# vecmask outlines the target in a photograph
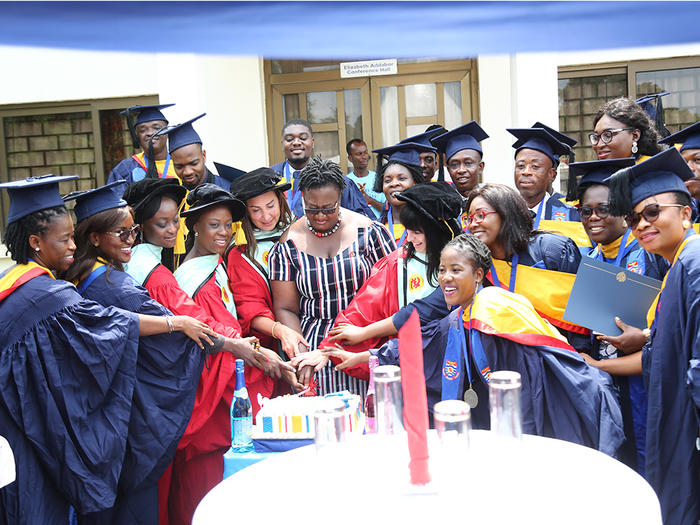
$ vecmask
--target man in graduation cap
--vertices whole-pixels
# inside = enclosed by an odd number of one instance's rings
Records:
[[[624,216],[634,235],[645,250],[663,256],[671,265],[663,281],[660,293],[647,315],[649,341],[642,351],[642,367],[648,399],[646,445],[646,478],[658,494],[664,523],[678,525],[697,525],[700,519],[700,238],[691,227],[690,196],[684,182],[694,176],[686,162],[675,148],[670,148],[634,166],[618,172],[609,179],[611,213]]]
[[[270,167],[276,172],[282,176],[286,182],[292,183],[292,188],[287,194],[287,199],[292,213],[297,217],[304,217],[304,207],[301,193],[297,188],[296,180],[301,171],[308,163],[313,152],[314,144],[313,131],[310,123],[302,119],[292,119],[287,122],[282,130],[282,144],[286,160]],[[341,196],[340,206],[364,215],[373,220],[377,217],[367,203],[355,182],[345,176],[346,186]]]
[[[176,173],[182,184],[190,191],[205,183],[215,184],[228,191],[231,182],[209,171],[205,164],[206,158],[206,153],[200,137],[191,124],[207,114],[204,113],[183,123],[162,130],[156,135],[160,136],[169,135],[169,151]]]
[[[693,173],[694,177],[685,181],[685,184],[694,200],[700,199],[700,121],[686,128],[659,141],[659,143],[674,146],[678,149]]]
[[[134,148],[141,148],[142,152],[131,156],[123,160],[114,167],[107,178],[108,183],[120,180],[125,180],[130,184],[148,177],[177,177],[167,149],[167,139],[163,136],[155,136],[157,132],[166,127],[168,122],[161,110],[175,104],[160,104],[162,105],[134,106],[120,112],[126,117]]]
[[[442,126],[433,127],[434,125],[428,128],[424,133],[405,138],[399,143],[409,143],[426,146],[424,150],[418,149],[419,153],[420,163],[425,182],[429,182],[435,180],[435,175],[438,170],[438,156],[433,145],[430,141],[430,139],[446,131]],[[442,175],[439,171],[437,179],[442,180]]]
[[[481,180],[485,164],[483,160],[483,151],[479,142],[489,137],[476,121],[472,121],[466,124],[432,138],[431,142],[438,150],[439,154],[444,156],[451,179],[456,190],[465,198],[477,187]],[[462,224],[466,229],[466,218],[462,217]]]
[[[577,211],[574,207],[563,202],[564,196],[558,193],[549,194],[547,190],[556,177],[560,156],[569,154],[570,148],[544,128],[512,128],[507,130],[518,139],[513,145],[515,152],[515,158],[514,179],[516,187],[532,212],[534,217],[534,229],[540,228],[540,220],[557,221],[580,221]]]

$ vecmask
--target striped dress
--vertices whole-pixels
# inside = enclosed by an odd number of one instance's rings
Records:
[[[295,281],[300,297],[300,321],[303,335],[311,345],[313,351],[323,339],[332,326],[337,315],[348,306],[355,294],[369,276],[374,263],[395,250],[395,243],[388,231],[380,223],[373,223],[369,227],[358,228],[358,238],[347,248],[332,258],[316,257],[300,251],[291,239],[275,245],[269,255],[270,280]],[[352,378],[341,372],[336,372],[330,362],[317,376],[320,395],[330,392],[347,389],[364,397],[366,382]]]

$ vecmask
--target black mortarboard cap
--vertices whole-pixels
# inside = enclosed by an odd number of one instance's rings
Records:
[[[111,209],[127,206],[127,202],[122,198],[127,182],[123,180],[118,180],[92,190],[73,192],[63,197],[64,201],[75,200],[76,203],[73,209],[76,216],[76,221],[79,222],[100,212]]]
[[[169,107],[174,106],[174,104],[162,104],[160,105],[139,105],[133,106],[122,111],[120,113],[126,116],[127,123],[133,143],[134,148],[140,148],[140,143],[135,128],[138,124],[158,120],[165,121],[168,125],[168,121],[160,110]],[[133,114],[135,116],[132,121]]]
[[[683,151],[687,149],[700,149],[700,122],[696,122],[694,125],[689,126],[674,134],[670,135],[659,141],[659,143],[667,144],[671,146],[675,144],[682,144],[679,151]]]
[[[448,227],[454,237],[462,231],[456,219],[462,212],[463,198],[453,187],[442,181],[424,183],[410,187],[397,195],[398,199],[410,204],[422,215],[438,224],[442,224]]]
[[[621,216],[630,214],[638,203],[651,196],[668,192],[680,192],[690,195],[683,181],[693,178],[693,173],[677,149],[670,148],[640,163],[617,172],[607,180],[610,190],[610,198],[611,214]]]
[[[128,186],[124,192],[123,198],[133,209],[138,218],[142,209],[155,199],[163,196],[167,196],[173,199],[179,206],[186,195],[187,191],[175,178],[145,178]]]
[[[246,171],[220,163],[214,162],[218,175],[230,182],[232,182],[238,178],[246,174]]]
[[[246,209],[244,203],[233,197],[229,192],[214,184],[204,183],[188,193],[186,201],[190,208],[180,213],[184,217],[198,214],[211,207],[220,205],[224,205],[228,207],[231,213],[234,222],[241,220],[244,217]]]
[[[599,160],[586,162],[573,163],[569,165],[569,184],[577,189],[577,194],[574,198],[581,199],[583,191],[589,186],[593,184],[599,184],[608,185],[607,179],[621,169],[633,166],[637,160],[633,157],[628,158]],[[578,179],[578,184],[575,183]]]
[[[282,183],[282,177],[276,172],[270,168],[266,167],[262,167],[245,174],[237,178],[231,183],[230,190],[231,194],[236,198],[244,202],[250,199],[271,191],[275,190],[283,192],[288,190],[292,187],[289,182]]]
[[[77,176],[58,176],[49,174],[43,176],[24,179],[0,184],[0,188],[7,189],[10,200],[10,204],[7,222],[9,224],[40,210],[65,205],[59,191],[59,182],[77,179]]]
[[[511,128],[506,130],[518,139],[512,146],[515,150],[515,157],[523,149],[533,149],[541,152],[551,159],[555,168],[559,163],[559,156],[567,154],[570,151],[568,145],[562,143],[553,135],[545,129],[541,128]]]
[[[425,151],[429,151],[434,152],[435,148],[430,141],[431,138],[439,134],[444,133],[444,128],[442,129],[435,129],[418,134],[404,139],[399,142],[402,143],[408,143],[419,144],[425,146]]]
[[[206,113],[203,113],[198,116],[191,119],[183,123],[168,127],[155,134],[158,135],[162,135],[167,134],[169,138],[168,144],[170,153],[184,146],[196,143],[202,144],[202,141],[200,137],[194,129],[192,123],[206,115]]]
[[[420,168],[420,153],[427,151],[437,152],[434,147],[416,143],[406,142],[391,146],[373,150],[373,153],[377,153],[381,157],[386,157],[389,162],[398,162]]]
[[[468,123],[439,135],[432,138],[430,142],[441,152],[445,152],[447,162],[456,152],[466,149],[471,149],[483,154],[482,149],[479,142],[489,137],[476,121],[472,121]]]
[[[658,133],[662,138],[670,135],[669,131],[665,126],[663,111],[663,104],[661,98],[669,94],[671,92],[663,92],[661,93],[646,95],[634,101],[641,106],[644,111],[655,124],[656,129]]]

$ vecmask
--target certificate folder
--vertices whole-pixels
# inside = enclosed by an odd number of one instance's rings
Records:
[[[588,257],[583,257],[563,316],[564,320],[580,325],[602,334],[616,336],[622,333],[615,323],[615,315],[625,323],[642,329],[646,327],[646,317],[648,310],[661,288],[661,281]]]

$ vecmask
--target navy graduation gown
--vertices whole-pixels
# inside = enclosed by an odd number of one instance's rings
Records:
[[[373,220],[377,217],[367,203],[355,182],[346,176],[345,177],[346,187],[342,193],[340,205],[342,207],[366,216]],[[294,203],[289,202],[292,213],[298,218],[304,217],[304,209],[302,199],[298,198]],[[269,167],[279,174],[284,177],[285,175],[284,170],[286,161]]]
[[[175,455],[177,444],[190,419],[203,364],[203,353],[196,344],[181,332],[140,337],[136,372],[138,380],[133,393],[133,407],[129,424],[130,438],[120,482],[120,506],[90,518],[97,523],[157,523],[157,481]],[[140,286],[126,273],[110,269],[93,281],[82,293],[84,297],[108,306],[115,306],[134,313],[161,316],[171,314],[166,308],[150,298],[146,289]]]
[[[664,524],[695,525],[700,521],[700,452],[696,447],[700,424],[700,239],[688,242],[669,271],[659,301],[659,309],[652,327],[651,343],[643,349],[643,370],[647,386],[648,403],[646,445],[646,477],[659,496]]]
[[[491,370],[511,370],[519,372],[522,380],[521,407],[524,433],[566,440],[594,448],[613,456],[624,440],[621,414],[609,375],[587,364],[576,352],[543,345],[533,346],[521,344],[495,335],[480,333],[487,360]],[[443,367],[450,329],[456,329],[460,323],[459,310],[455,310],[446,317],[422,327],[424,363],[429,410],[432,414],[434,404],[441,400]],[[471,411],[473,429],[488,429],[490,425],[488,386],[472,363],[472,385],[479,398],[479,404]],[[392,339],[377,352],[380,364],[398,364],[398,340]],[[467,388],[466,383],[460,394]]]
[[[94,512],[113,506],[118,490],[118,483],[127,447],[133,392],[137,382],[137,369],[139,320],[134,314],[83,300],[72,284],[41,275],[25,283],[0,303],[0,431],[10,442],[17,464],[17,480],[0,490],[0,523],[17,524],[67,524],[70,505],[80,513]]]
[[[546,202],[543,217],[544,220],[559,220],[580,222],[580,216],[578,210],[574,207],[566,203],[561,199],[565,199],[564,195],[554,192]]]

